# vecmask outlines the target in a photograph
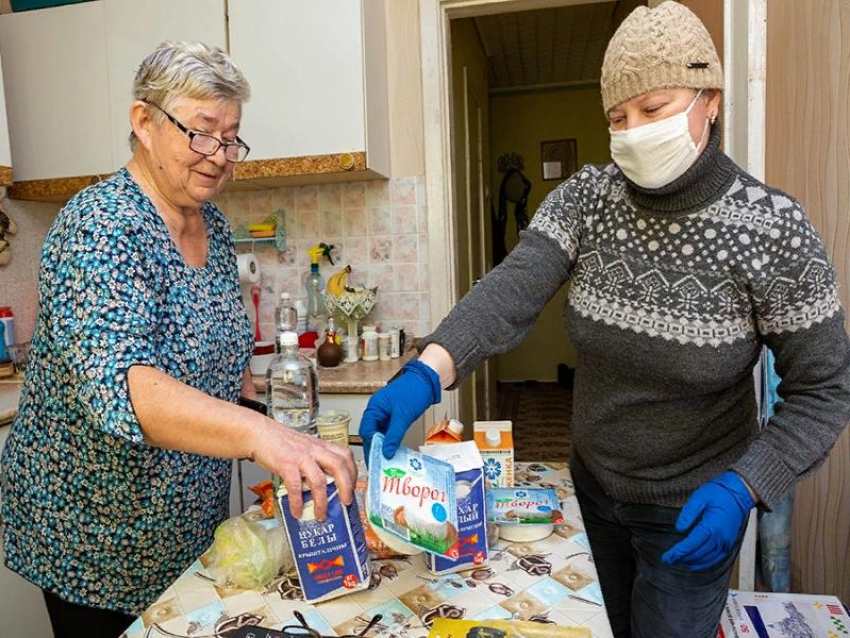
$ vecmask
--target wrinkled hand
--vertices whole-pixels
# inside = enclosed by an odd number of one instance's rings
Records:
[[[327,474],[333,477],[343,503],[347,505],[352,502],[357,473],[356,466],[350,450],[308,435],[299,433],[271,419],[265,419],[263,427],[259,429],[252,446],[252,459],[269,472],[279,475],[288,492],[292,514],[299,519],[303,509],[302,484],[308,485],[312,493],[317,521],[324,521],[327,513]]]
[[[682,533],[694,526],[688,536],[663,554],[662,561],[670,565],[681,563],[693,570],[707,569],[719,563],[731,553],[742,527],[755,504],[747,486],[737,473],[729,471],[698,488],[691,496],[680,513],[675,528]]]
[[[370,399],[362,417],[359,432],[364,442],[365,457],[368,463],[372,438],[376,433],[380,432],[385,435],[383,450],[385,458],[389,459],[393,457],[410,425],[423,414],[428,407],[441,401],[441,389],[439,375],[430,366],[418,360],[409,361],[402,369],[403,374],[373,395]]]

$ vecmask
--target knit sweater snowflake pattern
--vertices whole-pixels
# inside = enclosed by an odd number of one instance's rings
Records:
[[[729,469],[739,472],[769,508],[799,479],[819,467],[850,418],[850,349],[833,269],[818,235],[796,200],[741,171],[720,149],[719,129],[714,127],[707,149],[685,175],[663,189],[645,190],[628,181],[615,165],[585,167],[549,194],[510,255],[478,284],[419,347],[438,342],[453,356],[458,374],[455,386],[489,356],[512,349],[525,338],[545,304],[566,281],[570,283],[564,314],[565,326],[578,352],[572,425],[575,451],[610,496],[617,500],[679,507],[698,486]],[[763,344],[775,352],[783,400],[765,429],[759,431],[753,373]]]

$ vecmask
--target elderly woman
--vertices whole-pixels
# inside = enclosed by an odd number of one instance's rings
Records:
[[[136,77],[131,113],[133,157],[125,169],[76,195],[60,213],[46,239],[39,278],[40,307],[20,409],[2,458],[4,538],[7,566],[43,589],[56,636],[117,636],[210,544],[215,527],[227,517],[232,458],[251,458],[271,472],[281,475],[292,493],[300,495],[303,478],[314,490],[320,519],[326,510],[325,471],[336,479],[345,502],[350,502],[355,470],[350,452],[296,432],[236,403],[241,395],[254,396],[247,367],[253,340],[239,289],[233,238],[225,217],[210,201],[228,181],[234,163],[245,159],[249,148],[238,136],[242,103],[250,97],[247,81],[224,53],[203,44],[164,44],[143,61]]]
[[[721,151],[718,118],[724,76],[711,38],[698,18],[681,4],[668,1],[651,10],[640,6],[622,24],[609,43],[602,70],[602,99],[610,126],[612,165],[585,167],[553,191],[541,205],[516,249],[458,304],[432,335],[419,342],[421,357],[371,400],[360,426],[364,438],[387,431],[386,452],[391,456],[409,423],[440,396],[442,388],[455,387],[487,357],[515,347],[530,330],[542,308],[566,281],[572,282],[564,315],[579,356],[575,384],[572,474],[615,636],[714,637],[748,514],[757,503],[769,509],[801,478],[817,470],[850,418],[850,350],[832,268],[821,241],[796,200],[746,174]],[[765,344],[775,353],[783,400],[765,429],[759,431],[752,371]]]

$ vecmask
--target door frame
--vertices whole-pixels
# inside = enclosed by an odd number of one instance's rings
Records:
[[[453,161],[452,156],[451,105],[450,20],[518,10],[528,10],[595,3],[601,0],[419,0],[421,58],[424,123],[425,177],[428,206],[428,236],[431,326],[435,328],[457,302],[457,251],[456,218],[452,192]],[[439,412],[455,415],[459,413],[458,392],[447,392],[442,395]]]

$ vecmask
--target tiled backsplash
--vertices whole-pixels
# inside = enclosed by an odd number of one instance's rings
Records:
[[[270,243],[254,243],[253,250],[262,266],[261,329],[264,338],[272,337],[274,309],[280,292],[285,291],[306,301],[305,279],[309,271],[310,259],[306,249],[321,241],[335,245],[333,267],[324,259],[320,269],[325,280],[348,263],[352,266],[351,280],[354,284],[379,287],[377,306],[370,317],[380,326],[402,325],[409,334],[421,335],[429,333],[429,317],[427,224],[423,177],[404,177],[391,180],[283,188],[222,194],[214,201],[228,216],[233,226],[262,220],[276,210],[284,210],[289,249],[281,253]],[[2,199],[2,207],[19,225],[19,233],[11,238],[13,258],[7,266],[0,268],[0,305],[11,305],[15,314],[16,336],[21,340],[32,338],[37,308],[37,278],[42,244],[61,205]],[[238,252],[250,252],[251,244],[238,244]]]
[[[403,177],[390,180],[279,188],[261,191],[234,192],[221,195],[213,201],[227,214],[233,227],[261,221],[276,211],[283,211],[288,242],[287,250],[281,253],[270,243],[239,244],[238,252],[254,252],[261,266],[261,287],[260,322],[263,339],[273,336],[274,309],[281,292],[287,291],[296,299],[306,300],[305,280],[310,268],[309,248],[319,242],[334,244],[334,267],[323,259],[320,269],[325,280],[348,263],[353,268],[349,279],[355,284],[379,288],[377,305],[370,316],[374,322],[387,328],[395,324],[402,325],[409,334],[423,335],[429,333],[429,319],[427,222],[424,177]]]

